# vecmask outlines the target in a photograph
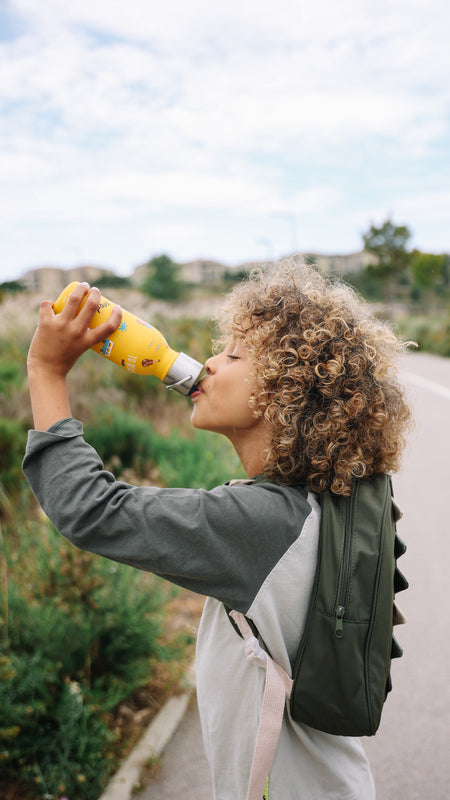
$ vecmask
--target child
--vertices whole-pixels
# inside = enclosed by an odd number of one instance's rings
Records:
[[[403,347],[388,326],[378,321],[347,286],[325,281],[315,270],[296,263],[280,263],[236,286],[226,299],[218,318],[221,334],[216,354],[206,362],[206,375],[192,395],[192,425],[225,435],[232,442],[250,480],[234,482],[209,491],[132,486],[116,480],[103,466],[96,452],[84,442],[81,423],[71,418],[65,377],[79,356],[92,345],[108,337],[119,324],[122,312],[115,306],[108,322],[92,330],[88,326],[99,302],[99,291],[80,283],[59,315],[53,314],[51,301],[42,302],[39,325],[30,347],[28,366],[35,430],[30,432],[23,470],[39,501],[58,530],[78,547],[151,572],[207,596],[197,641],[197,692],[205,746],[211,770],[215,800],[242,800],[246,798],[265,680],[264,671],[245,659],[242,640],[228,618],[224,604],[246,615],[255,624],[266,649],[289,674],[303,629],[316,566],[322,490],[349,495],[352,479],[397,469],[410,414],[395,376],[394,360]],[[275,800],[373,800],[375,792],[368,762],[358,738],[332,736],[292,721],[286,708],[280,738],[263,796]],[[88,293],[87,302],[77,317],[79,302]]]

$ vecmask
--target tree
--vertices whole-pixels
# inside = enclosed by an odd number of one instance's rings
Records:
[[[411,268],[415,283],[422,288],[428,289],[432,287],[440,288],[445,287],[446,281],[446,256],[444,255],[423,253],[417,250],[412,252]]]
[[[25,291],[26,288],[24,284],[17,280],[13,280],[0,283],[0,304],[8,294],[15,294],[22,291]]]
[[[412,234],[407,226],[396,226],[389,218],[379,227],[372,225],[367,233],[363,235],[364,249],[375,256],[377,260],[376,264],[370,266],[369,271],[377,278],[384,281],[385,293],[392,296],[394,283],[398,283],[409,264],[412,255],[405,249]]]
[[[179,277],[179,265],[173,262],[169,256],[163,254],[153,257],[148,263],[148,273],[141,287],[144,292],[154,298],[160,299],[173,300],[180,299],[184,291],[184,284]]]
[[[122,288],[130,288],[132,285],[130,278],[116,275],[112,274],[106,274],[95,280],[97,288],[102,289],[107,289],[111,288],[115,289]]]

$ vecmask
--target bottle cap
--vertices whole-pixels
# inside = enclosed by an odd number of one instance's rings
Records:
[[[203,365],[191,357],[181,352],[177,357],[170,368],[163,381],[168,389],[175,389],[184,395],[188,395],[195,384],[199,376],[203,369]]]

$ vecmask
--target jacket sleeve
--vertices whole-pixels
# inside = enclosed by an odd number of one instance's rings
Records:
[[[152,572],[199,593],[212,596],[245,613],[265,578],[286,548],[298,534],[300,520],[296,518],[275,536],[281,503],[286,511],[286,493],[273,484],[232,486],[224,485],[210,491],[189,489],[163,489],[151,486],[137,487],[118,480],[105,469],[96,451],[84,441],[82,424],[72,418],[58,423],[46,432],[30,431],[22,469],[39,503],[58,531],[79,548]]]

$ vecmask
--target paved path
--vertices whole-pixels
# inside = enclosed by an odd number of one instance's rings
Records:
[[[200,724],[195,695],[194,695],[186,714],[174,736],[164,752],[159,773],[146,789],[139,791],[138,800],[211,800],[212,796],[211,780],[203,746]]]
[[[394,488],[399,505],[404,509],[404,516],[398,525],[399,533],[406,541],[409,550],[398,564],[410,582],[410,588],[398,596],[399,604],[409,622],[398,630],[397,637],[406,654],[392,665],[393,693],[386,703],[380,728],[376,737],[363,740],[372,765],[377,787],[377,800],[391,800],[399,797],[403,800],[450,800],[450,674],[449,597],[450,537],[449,510],[450,490],[450,359],[443,359],[425,354],[410,355],[403,361],[402,369],[416,415],[416,426],[409,440],[402,470],[394,479]]]
[[[449,488],[450,438],[450,360],[419,354],[405,358],[402,368],[409,394],[416,410],[416,428],[410,439],[402,471],[393,479],[396,497],[405,514],[399,525],[399,533],[408,543],[408,552],[401,560],[400,567],[410,581],[410,589],[398,597],[399,604],[408,619],[408,624],[398,629],[398,638],[405,651],[404,657],[394,662],[392,671],[394,690],[386,704],[380,729],[375,737],[363,740],[371,762],[377,788],[377,800],[450,800],[450,655],[448,577],[450,562]],[[162,772],[139,796],[141,800],[211,800],[210,780],[202,745],[198,715],[194,705],[190,709],[174,738],[164,753]]]

